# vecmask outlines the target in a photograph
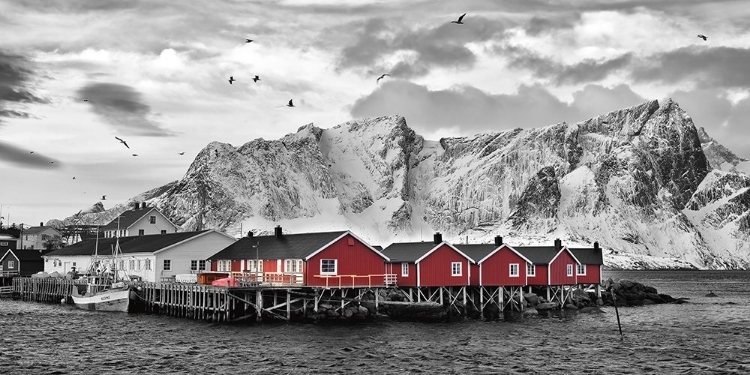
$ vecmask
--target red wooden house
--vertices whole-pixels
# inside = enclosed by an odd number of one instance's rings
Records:
[[[44,264],[45,260],[41,257],[50,251],[44,250],[18,250],[8,249],[0,258],[0,276],[5,277],[30,276],[36,273],[44,270]]]
[[[603,257],[602,250],[599,246],[598,242],[594,242],[593,248],[571,248],[569,249],[575,257],[580,263],[577,267],[576,273],[578,284],[594,284],[596,285],[601,283],[601,269],[603,265]]]
[[[470,256],[477,263],[472,266],[472,285],[487,286],[526,286],[528,265],[532,264],[530,260],[513,248],[503,243],[502,237],[496,236],[494,245],[456,245],[457,248]]]
[[[285,285],[331,287],[343,287],[389,285],[394,282],[393,277],[386,274],[386,262],[390,259],[349,231],[291,234],[283,234],[281,226],[276,226],[274,235],[262,236],[254,236],[251,231],[247,237],[241,239],[210,257],[211,271],[229,273],[246,281],[274,285]]]
[[[581,264],[571,251],[567,247],[563,247],[560,240],[556,238],[554,246],[550,247],[515,247],[516,251],[531,261],[532,264],[528,266],[527,275],[527,284],[531,286],[553,286],[574,285],[578,284],[576,273],[577,266]]]
[[[398,286],[429,287],[471,286],[471,270],[470,265],[475,262],[467,255],[452,245],[443,241],[441,233],[435,233],[433,242],[394,243],[384,249],[383,253],[390,258],[391,269],[396,273]]]

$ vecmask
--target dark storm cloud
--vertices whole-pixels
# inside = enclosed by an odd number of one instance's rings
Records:
[[[525,128],[545,126],[565,121],[571,123],[583,120],[616,110],[639,104],[646,101],[624,85],[608,88],[597,85],[589,85],[574,94],[574,101],[570,104],[561,101],[540,85],[520,86],[516,94],[493,95],[472,87],[463,86],[446,90],[432,91],[423,86],[404,81],[390,81],[382,85],[369,95],[356,101],[351,109],[351,116],[356,117],[372,117],[387,114],[398,114],[404,116],[415,129],[426,131],[435,131],[443,128],[458,127],[462,133],[469,134],[521,127]]]
[[[33,93],[28,86],[31,85],[35,75],[33,68],[33,63],[23,56],[11,54],[0,50],[0,117],[5,117],[28,118],[29,114],[21,110],[13,108],[8,108],[8,104],[19,103],[23,104],[36,103],[47,103],[47,100]]]
[[[123,134],[130,134],[156,136],[168,136],[172,134],[150,118],[153,114],[149,105],[143,103],[142,95],[130,86],[111,83],[91,83],[78,90],[79,100],[87,100],[93,111]]]
[[[633,67],[632,76],[638,81],[657,81],[668,83],[694,82],[703,87],[750,88],[750,74],[747,74],[750,66],[750,49],[723,47],[689,46],[648,57]]]
[[[476,55],[466,47],[467,43],[494,40],[502,40],[510,22],[502,20],[491,20],[480,17],[472,17],[469,23],[467,18],[464,25],[451,24],[449,19],[432,28],[405,28],[402,22],[391,19],[374,18],[349,26],[357,30],[354,43],[342,49],[338,62],[338,69],[365,68],[369,73],[382,72],[389,72],[395,77],[407,78],[427,74],[433,67],[460,67],[467,68],[473,66],[476,61]],[[385,66],[381,60],[388,55],[398,51],[410,51],[415,57],[409,61],[402,61],[393,66]]]
[[[517,69],[526,69],[532,71],[537,77],[550,79],[557,84],[572,84],[592,82],[601,80],[605,78],[613,72],[627,67],[633,58],[630,53],[615,57],[611,59],[601,60],[586,59],[575,64],[567,65],[554,60],[552,58],[541,56],[531,51],[516,47],[503,46],[496,49],[496,52],[501,54],[509,60],[508,66]]]
[[[60,162],[52,158],[47,157],[39,153],[35,152],[32,154],[30,150],[27,150],[10,143],[0,141],[0,162],[2,162],[28,168],[41,169],[56,169],[62,166]],[[51,160],[54,163],[50,163]]]

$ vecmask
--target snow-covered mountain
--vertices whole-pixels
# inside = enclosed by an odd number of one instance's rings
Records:
[[[559,237],[568,245],[589,246],[596,240],[606,249],[605,261],[609,267],[642,268],[691,267],[717,269],[750,267],[750,177],[734,168],[712,169],[710,165],[724,159],[724,165],[736,165],[742,161],[695,127],[690,117],[672,100],[661,103],[653,101],[574,124],[562,123],[535,129],[517,129],[491,134],[427,141],[411,130],[403,117],[393,116],[351,121],[326,130],[309,124],[279,140],[253,140],[239,147],[213,141],[200,152],[182,179],[138,196],[130,201],[145,201],[157,207],[185,230],[216,228],[238,236],[250,230],[266,234],[279,224],[287,232],[349,229],[374,244],[423,239],[430,240],[436,230],[452,242],[490,242],[495,235],[502,235],[509,244],[550,244]],[[86,219],[118,214],[127,208],[126,203],[103,213],[85,214]]]

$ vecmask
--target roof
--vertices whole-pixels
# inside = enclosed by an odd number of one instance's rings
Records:
[[[302,233],[298,234],[283,234],[279,239],[275,235],[244,237],[210,257],[207,260],[248,259],[255,259],[256,255],[260,259],[305,259],[310,255],[326,246],[336,239],[348,233],[348,231],[339,231],[335,232]]]
[[[123,254],[134,253],[153,253],[205,233],[210,230],[205,230],[201,231],[184,232],[165,234],[160,234],[137,236],[119,237],[120,248]],[[44,255],[49,256],[64,256],[87,255],[93,255],[97,245],[97,239],[88,239]],[[103,255],[110,254],[117,239],[116,237],[98,239],[98,253]]]
[[[420,258],[439,245],[432,242],[412,242],[410,243],[394,243],[383,249],[382,253],[390,258],[392,262],[416,262],[416,260]]]
[[[7,241],[16,241],[19,239],[17,238],[7,234],[0,234],[0,240]]]
[[[48,229],[54,230],[55,231],[59,233],[59,231],[53,227],[49,226],[37,226],[33,227],[30,227],[23,230],[23,234],[26,235],[32,235],[40,233]]]
[[[591,248],[568,248],[580,262],[582,264],[603,265],[603,256],[601,247],[597,249]]]
[[[476,263],[477,263],[491,253],[496,249],[501,247],[493,244],[457,244],[453,246],[457,248],[462,252],[471,258]]]
[[[17,250],[9,249],[0,259],[0,260],[4,259],[10,252],[20,261],[25,261],[42,260],[42,256],[51,251],[45,250],[42,251],[38,250]]]
[[[119,229],[127,229],[150,212],[156,208],[154,207],[148,206],[146,207],[142,207],[138,209],[133,209],[123,212],[119,217]],[[101,228],[101,230],[118,230],[118,221],[117,217],[110,222],[106,225]]]
[[[514,247],[514,249],[531,261],[534,264],[549,264],[552,259],[561,251],[557,249],[553,246],[542,246],[540,247]]]

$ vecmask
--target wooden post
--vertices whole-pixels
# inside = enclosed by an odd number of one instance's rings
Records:
[[[263,300],[262,289],[259,287],[256,291],[256,321],[261,323],[262,319],[262,312]]]
[[[479,288],[480,310],[480,319],[484,320],[484,289],[481,285]]]
[[[290,321],[291,319],[291,294],[289,289],[287,289],[286,294],[286,311],[287,321]]]

